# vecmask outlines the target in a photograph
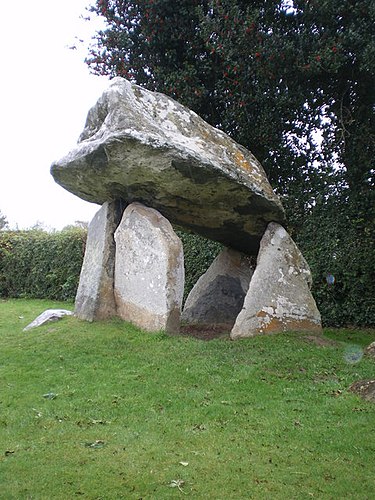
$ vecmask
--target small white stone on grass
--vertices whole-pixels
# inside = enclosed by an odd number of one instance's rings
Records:
[[[61,309],[48,309],[41,314],[32,322],[25,327],[22,331],[27,331],[34,328],[38,327],[48,322],[56,321],[67,315],[73,315],[72,311]]]

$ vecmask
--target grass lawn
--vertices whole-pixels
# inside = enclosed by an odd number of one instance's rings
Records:
[[[163,499],[188,497],[200,499],[375,499],[375,404],[364,401],[347,390],[356,379],[375,378],[375,361],[361,356],[361,348],[375,340],[375,331],[328,330],[324,335],[337,342],[322,347],[299,335],[288,334],[233,341],[225,339],[205,341],[189,338],[145,333],[118,320],[91,324],[72,317],[26,332],[21,330],[45,309],[53,307],[73,308],[71,304],[31,300],[0,301],[0,499],[18,499]]]

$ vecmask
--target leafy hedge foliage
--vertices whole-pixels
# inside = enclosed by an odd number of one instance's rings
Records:
[[[46,298],[57,300],[74,300],[78,284],[80,271],[83,259],[87,232],[83,228],[73,228],[65,231],[49,233],[40,230],[20,231],[0,231],[0,297]],[[193,234],[177,231],[184,245],[186,275],[185,280],[185,298],[198,279],[207,269],[220,250],[221,245]]]
[[[177,230],[177,233],[183,244],[184,252],[185,276],[185,298],[202,274],[204,274],[215,258],[223,247],[218,243],[204,238],[195,234]]]
[[[326,326],[375,326],[375,230],[375,200],[364,197],[352,200],[343,194],[318,202],[310,216],[304,220],[303,226],[296,237],[297,242],[311,268],[313,275],[313,293],[322,316],[323,322]],[[335,281],[333,285],[329,285],[326,278],[328,274],[334,275]]]
[[[324,203],[316,206],[312,215],[304,221],[303,227],[294,236],[312,270],[314,282],[313,293],[322,314],[323,321],[326,326],[356,325],[361,326],[375,326],[375,284],[374,273],[375,251],[375,231],[371,231],[363,218],[357,216],[358,212],[355,208],[342,210],[342,200],[331,199],[330,204]],[[76,228],[50,234],[39,230],[23,231],[0,231],[0,297],[10,297],[46,298],[60,300],[74,300],[84,253],[86,234],[85,229]],[[200,276],[204,273],[221,249],[221,245],[198,236],[181,231],[176,231],[184,244],[185,264],[185,297]],[[329,273],[335,277],[335,284],[329,285],[325,279]]]
[[[17,231],[0,231],[0,297],[47,298],[57,300],[69,300],[74,299],[77,288],[84,253],[86,237],[86,230],[76,228],[50,234],[41,230]]]

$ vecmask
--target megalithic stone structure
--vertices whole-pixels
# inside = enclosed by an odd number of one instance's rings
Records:
[[[52,165],[51,172],[55,180],[66,189],[85,200],[100,204],[110,200],[121,199],[126,203],[137,201],[157,210],[172,223],[186,228],[244,253],[256,254],[260,241],[269,222],[283,222],[285,218],[281,202],[273,190],[261,165],[252,154],[221,131],[209,125],[195,113],[163,94],[148,91],[122,78],[115,78],[89,113],[77,146],[66,156]]]
[[[181,309],[184,289],[184,267],[182,243],[174,231],[170,223],[157,211],[138,203],[132,203],[125,210],[120,224],[115,233],[116,249],[114,290],[117,309],[117,313],[121,318],[149,331],[163,330],[173,333],[179,331]]]
[[[232,339],[270,333],[277,333],[289,331],[321,333],[321,317],[310,290],[312,282],[311,273],[308,265],[294,242],[283,227],[275,223],[270,223],[262,239],[258,256],[256,269],[252,277],[243,307],[237,318],[231,333]]]
[[[105,202],[91,222],[88,229],[86,248],[80,279],[75,302],[75,315],[81,319],[90,321],[107,319],[116,316],[116,308],[113,285],[114,280],[115,248],[114,233],[121,219],[123,207],[121,201]]]
[[[85,200],[104,205],[90,226],[86,253],[76,300],[76,316],[90,321],[117,315],[148,330],[177,331],[180,315],[183,253],[169,222],[222,243],[228,248],[198,284],[185,306],[184,319],[190,322],[207,321],[234,326],[230,335],[234,338],[288,330],[321,331],[320,316],[309,288],[310,272],[301,254],[282,226],[285,222],[285,214],[279,199],[272,189],[261,165],[252,154],[221,131],[212,127],[193,112],[163,94],[151,92],[122,78],[115,78],[89,113],[77,147],[51,167],[52,176],[61,186]],[[244,279],[228,261],[229,254],[235,260],[241,255],[258,256],[254,274]],[[126,207],[124,216],[118,230],[119,212],[116,207]],[[215,300],[223,306],[215,312]],[[245,294],[242,310],[236,315]],[[116,229],[116,241],[112,238]]]
[[[245,297],[249,287],[251,277],[254,271],[254,263],[252,258],[245,254],[225,247],[215,259],[205,274],[201,276],[187,297],[184,307],[182,317],[183,321],[190,324],[205,325],[216,325],[222,327],[226,327],[231,331],[236,319],[242,308]]]

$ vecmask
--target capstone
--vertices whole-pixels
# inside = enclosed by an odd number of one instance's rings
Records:
[[[69,191],[85,200],[101,204],[110,200],[121,199],[128,203],[138,201],[161,212],[171,222],[248,254],[256,254],[260,241],[269,221],[284,222],[284,213],[280,200],[272,190],[262,166],[250,152],[235,142],[226,134],[210,125],[193,112],[165,95],[148,91],[122,78],[114,78],[109,87],[88,114],[87,121],[76,148],[63,158],[52,165],[51,172],[56,182]]]

